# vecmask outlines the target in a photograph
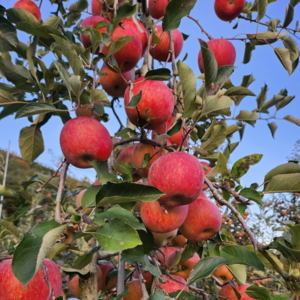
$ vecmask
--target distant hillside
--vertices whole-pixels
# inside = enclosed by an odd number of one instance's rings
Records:
[[[29,180],[33,176],[37,174],[41,180],[51,176],[55,171],[55,170],[34,162],[31,165],[26,162],[20,157],[14,153],[10,153],[6,186],[18,192],[19,197],[15,198],[5,198],[3,205],[5,216],[8,217],[12,215],[20,205],[26,202],[31,202],[36,197],[37,193],[35,192],[41,185],[37,183],[30,185],[25,192],[23,188],[20,184],[20,182]],[[44,204],[52,201],[50,195],[56,193],[57,189],[55,186],[58,186],[59,178],[53,178],[51,181],[53,188],[45,188],[38,199],[39,204]],[[78,187],[91,185],[87,180],[80,181],[71,177],[67,177],[67,186],[70,191],[75,191]],[[0,150],[0,184],[2,184],[4,167],[6,155],[6,151]]]

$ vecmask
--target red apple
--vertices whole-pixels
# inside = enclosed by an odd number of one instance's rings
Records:
[[[176,291],[184,289],[185,291],[189,292],[189,288],[187,287],[184,288],[184,285],[185,287],[186,282],[183,278],[179,276],[174,275],[170,276],[178,281],[176,281],[172,280],[169,276],[165,275],[163,275],[162,278],[164,279],[165,283],[159,283],[160,288],[162,288],[165,292],[169,294],[169,293],[176,292]],[[156,284],[155,281],[153,284],[153,288],[155,288]],[[177,282],[180,281],[181,283]]]
[[[167,140],[171,145],[174,144],[178,147],[181,145],[183,138],[187,132],[189,130],[185,122],[184,124],[180,131],[173,135]],[[156,134],[162,135],[160,134],[165,134],[165,125],[163,125],[163,126],[155,130],[153,130],[152,134],[152,138],[155,138]],[[173,116],[171,116],[167,122],[167,132],[175,122],[175,117]],[[187,137],[184,142],[183,146],[186,147],[187,147],[189,137]]]
[[[153,19],[159,19],[164,16],[165,12],[165,10],[168,4],[168,0],[149,0],[149,13]]]
[[[76,206],[77,208],[81,206],[83,204],[81,203],[83,195],[87,189],[84,189],[78,193],[76,197]],[[84,209],[83,212],[84,213],[87,215],[89,215],[91,212],[91,208],[88,208],[88,207]]]
[[[69,281],[68,286],[69,290],[71,294],[75,297],[80,299],[80,295],[79,280],[79,275],[76,275]],[[97,266],[97,282],[98,292],[102,289],[103,283],[103,275],[101,270],[99,266]]]
[[[41,20],[41,13],[39,8],[33,1],[29,0],[20,0],[14,3],[13,8],[20,8],[25,10],[34,15],[38,21],[39,23]]]
[[[243,10],[245,6],[246,0],[215,0],[214,7],[215,12],[219,19],[223,20],[224,21],[231,21],[240,15],[240,14]]]
[[[132,28],[128,27],[122,28],[122,26],[117,26],[114,30],[111,36],[111,40],[112,42],[124,37],[132,36],[135,37],[131,40],[115,53],[113,55],[122,73],[129,71],[135,67],[142,56],[142,43],[140,38],[137,32]],[[103,50],[103,54],[107,55],[109,50],[111,46],[105,46],[104,44]]]
[[[160,149],[161,148],[153,146],[149,144],[139,143],[138,143],[134,145],[131,156],[131,160],[137,171],[138,176],[142,178],[147,178],[149,171],[149,169],[154,162],[161,156]],[[151,159],[148,162],[147,166],[145,167],[141,167],[144,159],[145,154],[149,153]]]
[[[137,34],[140,38],[142,43],[142,56],[143,56],[147,47],[148,38],[147,36],[147,32],[144,26],[141,22],[137,20],[138,23],[140,28],[143,31],[140,31],[138,27],[132,18],[127,18],[122,20],[122,26],[126,28],[127,27],[129,27],[135,30]]]
[[[141,211],[140,211],[143,222],[147,228],[153,232],[161,233],[165,233],[170,232],[176,229],[181,226],[187,216],[188,206],[182,205],[184,206],[170,207],[166,208],[161,206],[161,205],[157,200],[152,202],[143,202],[141,205]]]
[[[129,163],[133,164],[132,154],[134,149],[135,145],[133,144],[121,150],[117,158],[117,163],[121,162],[125,163]],[[135,182],[141,179],[141,176],[137,174],[133,174],[132,177],[134,182]],[[120,173],[121,173],[121,168],[118,166],[117,168]]]
[[[178,229],[176,229],[170,232],[164,233],[160,233],[152,232],[154,240],[154,247],[158,247],[158,248],[166,246],[173,238],[177,235]]]
[[[123,299],[124,300],[141,300],[143,296],[142,290],[138,279],[134,279],[126,283],[126,287],[127,285],[129,289],[128,291],[128,295],[124,296]]]
[[[156,187],[167,195],[162,196],[158,201],[164,205],[169,206],[185,205],[191,203],[196,200],[202,191],[204,180],[204,174],[202,166],[198,159],[192,155],[184,152],[171,152],[173,153],[168,153],[158,158],[149,169],[148,179],[149,185]]]
[[[100,79],[99,81],[102,87],[107,94],[115,98],[124,97],[124,95],[125,91],[128,86],[128,81],[132,80],[131,79],[131,75],[130,71],[125,72],[121,74],[121,75],[111,70],[105,65],[104,64],[101,70],[101,73],[107,73],[107,75],[101,75]]]
[[[97,23],[101,21],[106,21],[104,22],[111,23],[106,18],[99,16],[90,16],[88,17],[82,21],[81,26],[82,27],[86,27],[91,26],[93,29]],[[80,38],[82,45],[83,43],[84,48],[89,48],[87,47],[91,46],[90,35],[86,35],[82,33],[80,33]],[[101,28],[98,28],[97,30],[102,33],[107,33],[107,28],[105,27]],[[97,50],[96,52],[98,52]]]
[[[113,147],[110,135],[106,128],[99,122],[92,118],[86,117],[77,117],[66,122],[60,134],[60,144],[63,154],[69,163],[78,168],[90,168],[91,166],[89,162],[95,160],[104,161],[109,158]]]
[[[205,177],[208,173],[210,173],[213,168],[209,167],[209,164],[206,162],[201,161],[200,163],[204,166],[203,168]],[[202,190],[203,191],[204,191],[208,189],[208,187],[206,183],[205,182]]]
[[[88,104],[81,104],[78,106],[76,106],[76,108],[75,113],[77,117],[85,116],[88,117],[92,117],[92,111],[93,113],[94,113],[93,118],[97,120],[98,121],[100,121],[100,117],[95,111],[93,112],[93,110],[92,106],[95,104],[100,105],[103,107],[104,107],[103,103],[100,101],[95,101],[94,103]]]
[[[173,247],[179,247],[183,248],[185,246],[186,242],[186,238],[182,235],[178,235],[176,236],[170,241],[169,245]]]
[[[141,270],[142,272],[143,277],[145,281],[145,285],[148,286],[152,283],[152,274],[150,272]],[[138,276],[137,272],[134,272],[134,278],[138,278]]]
[[[156,129],[164,125],[170,117],[173,111],[174,107],[174,99],[173,94],[169,88],[164,82],[160,81],[152,81],[148,80],[144,81],[144,77],[143,76],[133,82],[134,85],[132,91],[133,95],[138,95],[142,90],[142,97],[139,103],[136,108],[128,108],[126,107],[130,101],[130,88],[128,87],[125,92],[124,99],[124,104],[127,115],[131,123],[137,126],[144,126],[148,129]],[[139,112],[138,115],[137,108]]]
[[[226,297],[231,300],[238,300],[238,299],[233,289],[229,283],[222,287],[219,293],[219,296]],[[240,286],[236,283],[235,282],[235,287],[237,291],[241,294],[241,299],[239,300],[254,300],[254,298],[249,297],[244,291],[249,287],[252,285],[248,284],[247,283],[241,286]],[[219,298],[220,300],[225,298]]]
[[[156,251],[156,252],[158,259],[158,260],[161,264],[162,268],[163,267],[167,266],[167,263],[168,259],[173,252],[179,249],[175,247],[167,247],[165,248],[163,247]]]
[[[104,0],[92,0],[92,14],[100,16],[102,12],[102,9]]]
[[[170,54],[169,56],[170,46],[170,40],[169,33],[167,32],[163,32],[162,30],[162,26],[158,24],[155,29],[156,34],[161,40],[160,44],[152,44],[151,46],[150,53],[153,58],[159,61],[163,61],[164,62],[168,61],[169,63],[172,59]],[[172,30],[174,42],[174,46],[175,58],[176,58],[180,55],[183,45],[183,37],[181,32],[177,29],[173,30]]]
[[[106,278],[108,273],[111,269],[115,269],[114,265],[111,263],[105,262],[107,261],[102,260],[97,262],[101,264],[99,266],[102,271],[103,276],[103,280],[102,291],[108,291],[115,287],[117,283],[117,277],[115,277],[108,281],[107,285],[106,282]]]
[[[219,69],[221,66],[230,65],[234,65],[236,58],[236,52],[234,47],[232,43],[229,41],[225,39],[213,39],[209,41],[208,40],[207,44],[209,48],[213,53],[217,62]],[[202,73],[204,72],[204,68],[203,64],[202,53],[200,49],[198,56],[198,64],[199,68]]]
[[[224,266],[220,266],[213,274],[222,284],[224,284],[230,280],[233,280],[233,276],[230,272],[226,266],[227,265],[222,265]]]
[[[98,178],[96,178],[96,179],[93,184],[93,185],[97,186],[98,185],[102,185],[102,183],[98,181]]]
[[[31,281],[27,285],[25,291],[22,283],[14,276],[11,266],[12,260],[8,259],[0,263],[0,300],[35,300],[48,299],[49,293],[49,287],[47,282],[45,278],[44,272],[41,266],[38,271]],[[60,271],[56,264],[52,260],[44,259],[43,263],[47,270],[47,274],[51,284],[54,292],[54,296],[57,297],[61,294],[62,288],[62,279]],[[23,267],[26,269],[26,266]]]
[[[212,202],[208,200],[207,196],[202,192],[198,199],[189,205],[189,208],[186,220],[184,222],[180,228],[180,232],[190,241],[197,242],[208,239],[215,235],[219,230],[221,226],[222,222],[222,217],[220,211],[216,205]]]
[[[195,264],[199,261],[200,261],[199,255],[196,253],[195,252],[194,256],[183,262],[179,262],[177,265],[180,270],[172,274],[182,277],[186,280],[187,280]],[[180,249],[178,249],[171,254],[167,262],[167,264],[170,268],[173,265],[176,257],[176,251],[180,251],[181,253],[185,250],[182,248]]]

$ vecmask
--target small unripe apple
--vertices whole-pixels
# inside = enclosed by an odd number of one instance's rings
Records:
[[[189,205],[189,208],[186,220],[184,222],[180,228],[180,232],[190,241],[197,242],[208,239],[215,235],[219,230],[221,226],[222,222],[222,217],[220,211],[216,205],[208,199],[204,193],[201,193],[198,199]]]
[[[164,125],[171,116],[174,108],[174,98],[173,94],[169,88],[164,82],[160,81],[148,81],[150,80],[143,81],[144,77],[143,76],[138,79],[134,81],[133,86],[132,92],[134,96],[139,94],[142,90],[142,97],[138,105],[134,108],[129,108],[125,107],[130,103],[130,88],[128,87],[125,92],[124,99],[124,104],[127,115],[131,123],[137,126],[144,126],[148,129],[156,129]],[[139,112],[138,114],[137,109]]]
[[[107,75],[101,75],[99,81],[102,87],[107,94],[115,98],[124,97],[124,95],[125,91],[128,86],[128,83],[131,79],[131,75],[130,71],[129,71],[119,74],[111,70],[105,65],[104,64],[101,70],[101,73],[107,73]]]
[[[223,20],[224,21],[231,21],[238,17],[243,10],[245,6],[246,0],[215,0],[214,7],[215,12],[219,19]]]
[[[164,32],[162,31],[162,27],[163,26],[159,25],[155,27],[155,32],[157,36],[161,38],[160,44],[152,44],[151,46],[150,53],[153,58],[159,61],[167,62],[165,61],[171,62],[172,58],[170,54],[170,37],[168,32]],[[172,30],[174,42],[174,46],[175,58],[176,58],[180,55],[183,45],[184,40],[183,39],[182,33],[177,29],[173,30]]]
[[[41,13],[39,8],[33,1],[29,0],[18,0],[13,6],[13,8],[19,8],[23,9],[27,11],[33,15],[35,16],[39,23],[41,20]]]
[[[159,202],[165,206],[171,207],[176,206],[190,204],[198,198],[202,190],[204,181],[204,174],[202,166],[198,159],[192,155],[184,152],[171,152],[173,153],[168,153],[160,157],[154,162],[150,168],[148,176],[149,185],[154,186],[166,194],[158,199]]]
[[[98,15],[99,16],[90,16],[83,20],[80,26],[82,27],[86,27],[91,26],[93,29],[97,23],[101,21],[106,21],[104,22],[111,23],[107,19]],[[87,47],[91,46],[90,35],[86,35],[80,32],[80,39],[84,48],[89,48]],[[104,27],[96,29],[101,33],[107,33],[107,27]],[[95,52],[97,53],[99,50]]]
[[[188,206],[184,205],[183,206],[171,207],[166,208],[161,206],[157,200],[152,202],[143,202],[141,205],[141,211],[140,211],[143,222],[148,229],[153,232],[162,233],[167,233],[172,231],[176,229],[181,226],[187,216]]]
[[[219,69],[221,66],[230,65],[234,65],[236,58],[236,51],[232,43],[229,41],[225,39],[213,39],[209,41],[208,40],[207,44],[210,51],[212,51],[215,57],[215,58]],[[202,53],[200,49],[198,56],[198,65],[201,72],[203,73],[204,71]]]
[[[113,147],[110,135],[107,129],[99,122],[92,118],[86,117],[77,117],[66,122],[60,134],[60,144],[63,154],[69,163],[78,168],[91,168],[89,161],[95,161],[93,160],[105,161],[109,158]]]
[[[149,13],[153,19],[159,19],[164,16],[166,7],[167,7],[169,1],[167,0],[149,0]]]

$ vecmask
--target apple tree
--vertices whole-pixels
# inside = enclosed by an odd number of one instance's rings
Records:
[[[215,0],[215,16],[226,22],[239,18],[240,22],[253,22],[265,30],[245,34],[241,33],[231,38],[212,38],[207,27],[195,18],[194,7],[197,0],[106,0],[39,0],[19,0],[0,5],[0,72],[3,80],[0,84],[1,119],[14,114],[16,119],[27,118],[31,125],[20,129],[19,143],[22,159],[31,164],[44,150],[43,126],[47,123],[63,121],[62,132],[52,132],[59,140],[64,158],[56,171],[48,178],[37,176],[24,179],[15,190],[0,186],[1,210],[0,300],[21,299],[61,300],[72,295],[84,300],[105,299],[145,300],[182,299],[300,299],[300,230],[299,219],[300,167],[297,161],[291,161],[267,171],[263,182],[245,186],[242,177],[261,160],[262,154],[245,155],[229,166],[231,155],[240,143],[231,141],[234,134],[244,135],[245,127],[265,119],[273,137],[277,128],[277,112],[296,98],[283,87],[268,101],[266,84],[257,92],[250,89],[255,76],[247,75],[240,79],[241,85],[234,85],[230,78],[237,68],[235,47],[231,41],[239,41],[245,44],[243,64],[249,63],[253,51],[260,47],[271,47],[284,72],[292,75],[299,63],[299,51],[296,37],[300,30],[290,28],[299,0],[289,0],[283,20],[273,19],[263,22],[269,4],[276,1]],[[292,199],[293,218],[279,220],[280,224],[271,239],[264,239],[248,217],[250,204],[266,209],[271,198],[268,194]],[[201,71],[196,74],[179,56],[187,36],[178,30],[180,23],[188,19],[198,25],[201,49],[195,61]],[[92,185],[75,187],[66,180],[70,165],[80,168],[94,168],[97,179]],[[51,188],[53,204],[41,220],[31,212],[45,209],[36,205],[45,188]],[[23,202],[12,215],[2,209],[2,202],[18,196]],[[256,106],[248,110],[238,109],[244,97],[256,97]],[[115,133],[107,130],[106,123],[110,117],[115,120],[119,128]],[[126,124],[114,107],[124,97],[122,106],[127,118]],[[48,2],[52,4],[53,12],[42,16],[39,9]],[[288,114],[283,119],[300,127],[300,119]],[[240,231],[233,235],[229,227],[234,220]],[[282,207],[274,206],[271,211],[276,214]],[[263,279],[270,280],[273,284],[262,284]],[[39,185],[35,191],[29,189],[34,185]]]

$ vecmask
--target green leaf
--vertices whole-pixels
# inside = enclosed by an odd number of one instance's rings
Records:
[[[102,90],[97,89],[93,89],[90,91],[91,101],[92,102],[94,102],[99,101],[106,104],[110,106],[110,103],[105,92]]]
[[[19,141],[19,145],[22,157],[26,162],[31,163],[44,151],[44,143],[41,131],[40,130],[37,126],[31,126],[29,127],[24,127],[20,132]]]
[[[254,34],[246,34],[247,38],[249,39],[251,44],[257,46],[270,44],[274,43],[283,36],[286,35],[287,32],[274,32],[268,31],[266,32]]]
[[[252,125],[254,125],[256,121],[259,117],[257,113],[256,112],[252,112],[244,110],[241,110],[237,116],[234,118],[238,120],[244,121]]]
[[[14,95],[12,95],[8,92],[0,89],[0,105],[13,103],[18,102],[13,96]]]
[[[241,85],[242,86],[247,88],[248,87],[255,81],[255,79],[252,74],[248,75],[243,76],[243,79]],[[241,103],[242,99],[246,96],[237,96],[235,102],[237,107],[240,103]]]
[[[300,173],[300,165],[297,164],[292,162],[287,162],[289,163],[282,164],[274,168],[267,173],[264,178],[264,182],[267,183],[275,176],[278,175],[283,174]]]
[[[297,225],[291,226],[289,226],[290,231],[292,235],[292,237],[291,244],[294,249],[299,250],[300,250],[300,226],[298,223]]]
[[[85,76],[85,73],[82,67],[82,63],[77,53],[74,48],[73,48],[71,43],[64,39],[54,35],[52,35],[52,36],[60,47],[63,54],[67,59],[74,73],[74,75],[78,75],[82,78],[86,77]]]
[[[225,92],[224,96],[225,95],[230,97],[235,96],[255,96],[255,94],[253,92],[246,88],[242,86],[235,86],[230,88]]]
[[[232,178],[239,178],[246,174],[249,169],[251,165],[254,165],[258,163],[261,159],[263,155],[259,154],[255,154],[247,156],[246,156],[242,158],[235,162],[231,170],[231,174]]]
[[[288,49],[276,47],[275,49],[274,47],[274,51],[279,60],[283,66],[287,71],[289,75],[291,75],[293,71],[292,61],[291,60],[290,56],[290,52]]]
[[[203,142],[201,144],[201,148],[209,152],[213,151],[219,147],[221,145],[222,145],[226,138],[226,126],[222,125],[216,125],[212,127],[211,132],[209,132],[210,136],[209,137],[206,133],[203,138]]]
[[[235,264],[242,264],[251,266],[262,271],[264,271],[264,266],[260,259],[258,257],[254,252],[252,252],[244,247],[236,245],[229,245],[227,246],[226,246],[221,249],[220,256],[230,261]]]
[[[127,249],[133,248],[138,245],[142,244],[138,234],[135,229],[128,225],[121,219],[115,219],[110,221],[99,228],[94,235],[102,247],[109,253],[113,253],[117,251],[121,251]]]
[[[249,286],[245,291],[246,294],[250,297],[254,299],[263,300],[270,300],[272,299],[272,295],[270,291],[266,288],[265,287],[253,286]]]
[[[216,77],[214,81],[217,91],[218,90],[224,86],[225,88],[225,85],[228,80],[230,81],[230,77],[232,73],[233,73],[236,68],[237,67],[233,66],[227,65],[228,66],[223,66],[219,68],[218,68]]]
[[[24,9],[20,8],[11,8],[6,11],[7,17],[8,20],[13,23],[26,22],[34,26],[40,25],[39,24],[38,20],[34,17],[34,15]]]
[[[180,23],[182,18],[188,15],[195,5],[196,4],[196,0],[173,0],[168,3],[168,4],[166,8],[163,20],[162,27],[163,31],[168,31],[179,28]]]
[[[12,265],[12,270],[16,278],[26,287],[27,283],[31,280],[38,271],[44,259],[51,248],[55,244],[57,237],[61,235],[68,225],[62,225],[53,220],[39,224],[32,228],[29,232],[25,234],[23,238],[16,248],[13,258]]]
[[[283,119],[295,124],[299,126],[300,126],[300,119],[298,119],[290,115],[286,115],[288,116],[283,117]]]
[[[275,105],[276,107],[276,109],[277,111],[289,104],[295,97],[296,96],[287,96],[289,97],[284,97],[284,99],[280,101],[280,102]]]
[[[93,161],[89,163],[91,164],[91,166],[96,170],[97,174],[98,181],[102,183],[109,181],[121,182],[121,180],[119,180],[115,174],[109,172],[107,162],[105,161]]]
[[[61,252],[67,249],[68,245],[67,245],[63,243],[55,243],[53,247],[51,248],[46,257],[47,258],[51,260],[55,257],[56,254]]]
[[[163,293],[163,292],[157,289],[154,289],[154,291],[150,296],[148,300],[166,300],[167,298]]]
[[[238,193],[242,196],[250,200],[252,200],[258,204],[258,205],[263,206],[262,200],[260,195],[255,189],[249,188],[244,188]]]
[[[300,252],[299,250],[295,250],[289,247],[283,238],[282,238],[276,241],[276,243],[277,249],[281,252],[283,256],[287,258],[289,261],[298,263],[299,261],[300,263]]]
[[[117,11],[117,13],[113,21],[113,26],[116,27],[122,20],[126,18],[130,18],[132,16],[136,13],[136,5],[131,5],[127,3],[126,3],[121,6],[120,7]]]
[[[193,269],[187,281],[187,285],[191,285],[192,284],[198,280],[206,277],[213,273],[217,268],[223,265],[230,263],[231,261],[221,257],[215,256],[217,257],[210,257],[201,260],[194,265]]]
[[[100,248],[100,246],[98,246],[91,249],[85,254],[81,256],[78,257],[72,265],[72,268],[81,270],[82,269],[86,266],[92,261],[95,252],[96,253]]]
[[[178,119],[174,125],[167,131],[167,135],[170,136],[171,136],[177,133],[181,130],[183,125],[183,121],[182,119]]]
[[[195,100],[196,94],[196,89],[197,85],[196,78],[191,68],[182,62],[178,60],[177,65],[177,66],[181,83],[182,85],[182,89],[184,101],[184,109],[185,107],[184,116],[187,118],[191,116],[194,112],[196,108]]]
[[[285,12],[285,16],[282,27],[285,28],[290,25],[290,24],[293,20],[294,16],[294,7],[290,4],[286,7]]]
[[[233,264],[231,265],[227,265],[227,267],[229,270],[233,275],[239,285],[242,285],[246,283],[247,279],[247,270],[245,265]]]
[[[126,107],[129,108],[133,108],[137,107],[137,106],[139,103],[142,97],[142,89],[138,94],[131,97],[130,101]]]
[[[123,36],[117,40],[112,42],[108,52],[107,57],[111,56],[112,55],[118,51],[123,47],[130,41],[136,37],[132,36]]]
[[[4,229],[8,231],[8,232],[12,234],[17,238],[19,238],[20,235],[19,232],[18,228],[11,222],[7,221],[9,220],[0,219],[0,226],[2,227],[1,230],[3,231]]]
[[[138,230],[142,230],[146,231],[144,224],[139,222],[138,220],[132,213],[125,209],[117,205],[101,213],[97,214],[97,218],[112,220],[115,218],[121,219],[128,225],[129,225]]]
[[[250,42],[246,42],[245,44],[245,48],[244,57],[242,63],[245,64],[249,63],[252,55],[252,51],[255,50],[255,46]]]
[[[18,42],[17,33],[15,27],[6,19],[2,16],[0,14],[0,52],[7,52],[11,50],[11,49],[10,45],[15,46],[17,46]]]
[[[96,205],[96,197],[98,193],[102,186],[100,185],[96,185],[98,186],[92,186],[90,187],[83,193],[81,203],[83,208],[90,207],[92,207]]]
[[[257,15],[257,21],[259,21],[265,16],[266,12],[267,4],[268,4],[266,0],[256,0],[257,6],[257,10],[258,14]]]
[[[20,109],[18,111],[16,114],[15,119],[19,119],[19,118],[32,116],[38,114],[52,112],[57,110],[56,107],[48,103],[38,102],[37,103],[33,102],[24,106]]]
[[[171,72],[169,69],[163,68],[158,68],[160,69],[150,70],[146,73],[145,78],[147,80],[164,81],[166,81],[170,79],[172,77]]]
[[[148,202],[155,201],[165,194],[161,192],[156,188],[151,186],[132,183],[125,182],[121,183],[114,183],[108,182],[104,185],[103,185],[97,196],[96,201],[97,206],[104,206],[108,204],[122,203],[129,202],[135,202],[137,201]]]
[[[264,194],[271,193],[281,193],[285,192],[294,193],[299,193],[300,191],[300,173],[292,173],[290,174],[282,174],[273,176],[272,178],[267,185],[266,190],[265,188]]]
[[[262,108],[262,107],[265,102],[267,98],[267,95],[268,87],[265,83],[264,87],[261,88],[261,92],[260,93],[257,97],[256,101],[257,103],[257,107],[260,112]]]
[[[214,55],[212,51],[210,50],[209,49],[206,43],[202,42],[201,43],[201,51],[202,55],[204,72],[205,80],[205,85],[206,89],[213,83],[216,78],[218,69],[218,66]]]
[[[14,215],[13,221],[17,221],[20,218],[30,209],[32,204],[30,203],[23,203],[22,205],[18,207]]]
[[[0,196],[16,197],[17,194],[11,189],[3,186],[3,185],[0,184]]]
[[[295,62],[299,57],[299,48],[297,43],[291,37],[286,35],[281,38],[281,40],[287,50],[288,48],[290,52],[290,58],[292,62]]]
[[[215,166],[211,172],[205,176],[210,180],[216,181],[215,180],[215,178],[218,174],[222,174],[225,170],[227,173],[227,166],[226,168],[227,162],[226,158],[223,154],[219,153],[219,154],[216,165]]]
[[[217,95],[213,96],[208,96],[206,97],[204,102],[204,106],[201,112],[202,116],[208,115],[213,113],[222,115],[226,113],[226,109],[230,108],[233,102],[228,96],[222,96],[218,97]]]
[[[275,135],[275,133],[276,131],[278,127],[277,127],[276,123],[272,122],[267,124],[269,125],[268,126],[271,132],[273,139]]]

